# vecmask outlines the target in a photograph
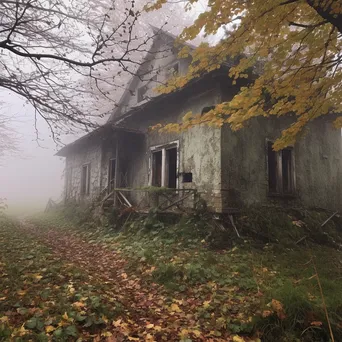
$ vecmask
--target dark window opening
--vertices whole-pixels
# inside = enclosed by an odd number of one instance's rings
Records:
[[[116,159],[110,159],[109,162],[108,180],[108,190],[110,191],[114,189],[115,185],[116,166]]]
[[[82,166],[81,177],[81,195],[89,195],[90,191],[90,165],[88,164]]]
[[[193,177],[192,173],[183,173],[182,178],[182,182],[185,183],[192,183],[193,181]]]
[[[148,89],[147,85],[145,85],[143,86],[139,88],[138,87],[137,95],[137,99],[138,103],[144,100],[145,98],[146,92],[147,94]]]
[[[167,149],[166,151],[167,177],[167,187],[170,188],[176,188],[177,186],[177,148]]]
[[[291,194],[293,191],[293,185],[292,156],[292,150],[290,149],[285,149],[281,151],[282,155],[282,170],[283,188],[283,192],[287,194]]]
[[[215,106],[206,106],[208,107],[204,107],[202,110],[201,115],[205,115],[203,114],[207,113],[215,108]]]
[[[280,151],[273,151],[273,142],[268,142],[267,146],[268,178],[269,194],[288,195],[293,195],[295,191],[294,185],[293,156],[293,149],[289,148],[284,149]]]
[[[272,142],[268,142],[268,176],[269,192],[274,193],[276,193],[278,189],[277,188],[277,153],[274,151],[272,146],[273,144]]]
[[[161,187],[162,183],[162,151],[159,151],[152,153],[152,186]]]

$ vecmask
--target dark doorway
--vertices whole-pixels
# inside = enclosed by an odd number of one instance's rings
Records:
[[[168,188],[176,188],[177,186],[177,148],[174,148],[166,150],[167,166],[167,184],[166,184]]]
[[[111,191],[113,190],[115,186],[116,168],[116,159],[110,159],[109,161],[108,178],[108,187],[109,191]]]
[[[82,166],[81,177],[81,195],[89,195],[90,193],[90,164],[86,164]]]
[[[152,186],[161,187],[162,175],[162,151],[159,151],[152,153]]]

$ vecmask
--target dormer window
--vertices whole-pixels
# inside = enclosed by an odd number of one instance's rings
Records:
[[[137,93],[137,101],[138,103],[143,101],[144,99],[145,101],[146,94],[148,90],[148,89],[147,85],[145,85],[138,88]]]
[[[179,74],[179,70],[180,70],[179,66],[179,62],[176,62],[166,67],[166,77],[169,78],[173,77],[174,76]]]

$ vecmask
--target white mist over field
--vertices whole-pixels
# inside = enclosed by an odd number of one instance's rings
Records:
[[[56,200],[60,200],[63,187],[63,179],[64,161],[60,158],[53,155],[56,153],[56,145],[49,135],[49,132],[46,124],[41,118],[37,118],[38,142],[34,122],[34,113],[33,108],[29,106],[25,106],[22,100],[6,91],[0,91],[0,98],[4,105],[1,111],[5,111],[7,116],[11,116],[14,118],[10,125],[15,131],[18,144],[18,152],[6,156],[0,163],[0,197],[5,198],[8,206],[8,211],[19,214],[31,211],[42,210],[50,197]]]

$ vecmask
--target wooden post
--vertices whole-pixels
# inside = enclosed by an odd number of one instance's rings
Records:
[[[161,176],[161,186],[164,187],[166,186],[166,150],[164,147],[162,150],[162,159]]]
[[[118,187],[118,180],[119,162],[119,139],[118,135],[119,133],[117,132],[116,140],[116,144],[115,159],[116,159],[115,164],[115,173],[114,186],[114,190],[113,194],[114,198],[113,199],[113,203],[114,207],[116,207],[117,201],[117,195],[115,189],[119,188]]]

